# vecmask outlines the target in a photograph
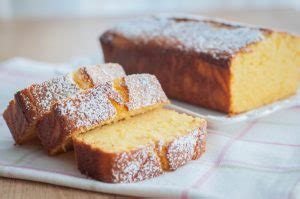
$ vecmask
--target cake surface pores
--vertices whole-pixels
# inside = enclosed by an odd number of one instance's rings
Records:
[[[73,137],[75,152],[79,169],[81,172],[101,181],[118,183],[123,182],[135,182],[151,178],[159,175],[166,171],[174,170],[190,161],[198,158],[205,152],[206,134],[206,124],[205,120],[178,113],[172,110],[162,109],[157,109],[119,122],[112,125],[107,125]]]
[[[106,62],[114,61],[123,65],[127,73],[139,73],[144,72],[155,74],[160,81],[168,97],[180,100],[189,103],[213,109],[230,114],[235,114],[247,111],[292,95],[296,93],[298,81],[298,67],[300,63],[300,41],[299,37],[285,33],[218,20],[192,16],[173,16],[159,16],[133,20],[120,24],[104,33],[100,39]]]

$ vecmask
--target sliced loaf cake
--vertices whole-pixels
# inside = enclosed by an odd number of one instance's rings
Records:
[[[206,121],[202,119],[196,118],[167,109],[157,109],[119,122],[112,125],[107,125],[73,137],[73,140],[78,167],[81,172],[95,179],[106,182],[115,183],[134,182],[139,181],[157,176],[161,174],[165,171],[175,170],[189,161],[199,158],[205,151],[206,139]]]

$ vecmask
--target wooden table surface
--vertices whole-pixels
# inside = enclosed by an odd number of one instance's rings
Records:
[[[58,19],[36,20],[20,20],[0,21],[0,62],[7,59],[17,56],[21,56],[43,61],[54,62],[67,62],[76,58],[94,55],[101,52],[98,40],[99,35],[106,29],[110,27],[114,24],[125,20],[130,17],[117,17],[113,18],[95,18],[73,19]],[[62,187],[36,182],[32,182],[12,179],[0,178],[0,198],[20,198],[24,199],[69,198],[79,198],[83,199],[94,198],[124,198],[121,196],[111,195],[85,191]],[[215,11],[196,13],[203,15],[223,18],[231,20],[260,25],[277,29],[294,32],[300,34],[300,12],[289,9],[274,9],[272,10],[263,10]]]

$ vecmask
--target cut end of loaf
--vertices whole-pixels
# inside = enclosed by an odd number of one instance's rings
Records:
[[[266,35],[264,40],[260,42],[251,45],[239,53],[233,58],[231,68],[231,98],[230,113],[235,114],[247,111],[273,102],[277,100],[285,98],[296,93],[298,82],[298,68],[300,65],[300,46],[300,38],[284,33],[274,32]]]
[[[196,159],[205,151],[206,124],[205,120],[178,113],[172,110],[164,109],[157,109],[119,122],[112,125],[107,125],[73,137],[74,146],[77,158],[79,169],[84,173],[99,180],[110,182],[132,182],[150,178],[156,176],[164,171],[174,170],[191,160]],[[87,165],[84,158],[93,157],[94,161],[104,165]],[[153,167],[145,167],[146,164],[152,165]]]

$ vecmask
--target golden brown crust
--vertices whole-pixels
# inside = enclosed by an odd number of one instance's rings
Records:
[[[40,117],[41,113],[37,111],[36,102],[30,91],[34,89],[34,86],[32,85],[27,88],[17,92],[15,95],[16,106],[18,106],[21,110],[24,115],[24,116],[28,122],[29,123],[34,122],[35,119],[39,117]]]
[[[51,155],[68,150],[71,142],[71,136],[78,133],[87,131],[87,130],[128,117],[132,115],[138,114],[154,108],[160,107],[169,102],[158,81],[155,76],[147,74],[125,76],[119,83],[124,87],[126,87],[126,94],[128,97],[128,101],[125,100],[121,94],[115,89],[115,85],[112,81],[101,84],[95,87],[74,95],[73,97],[59,102],[54,105],[49,113],[42,119],[38,123],[37,133],[44,147]],[[122,106],[125,112],[119,113],[118,110]]]
[[[189,161],[199,158],[205,152],[206,132],[206,124],[204,121],[201,127],[190,133],[185,136],[180,137],[168,143],[156,143],[156,145],[151,145],[126,152],[114,153],[109,153],[85,143],[80,139],[76,139],[75,136],[73,140],[77,163],[79,170],[84,174],[101,181],[113,183],[122,183],[135,182],[155,177],[162,174],[165,171],[170,171],[175,170]]]
[[[76,153],[75,154],[76,159],[78,163],[77,165],[79,170],[84,174],[85,174],[94,178],[94,179],[98,179],[107,182],[112,182],[111,171],[112,165],[113,165],[112,161],[114,154],[100,153],[95,150],[94,150],[88,145],[83,144],[85,143],[78,143],[74,141],[73,140],[74,149]]]
[[[114,61],[122,64],[128,74],[140,73],[144,72],[154,74],[159,80],[168,97],[209,108],[225,112],[229,112],[230,104],[230,94],[229,90],[230,80],[230,71],[228,67],[218,67],[202,58],[197,53],[185,52],[175,49],[165,49],[150,44],[142,46],[136,46],[133,42],[126,39],[121,36],[104,34],[101,38],[101,42],[106,63]],[[114,38],[108,42],[107,37]]]
[[[3,116],[10,130],[13,137],[17,144],[20,144],[27,141],[36,136],[33,132],[32,127],[32,126],[28,120],[27,120],[25,115],[15,100],[11,100],[7,109],[4,111]],[[25,134],[28,136],[23,136]]]
[[[66,151],[72,148],[72,144],[70,142],[66,142],[58,148],[57,149],[57,145],[63,143],[63,138],[64,138],[68,137],[69,133],[65,130],[64,126],[64,120],[60,118],[57,114],[51,114],[51,112],[44,116],[42,120],[38,122],[37,127],[37,135],[39,138],[44,149],[50,154],[58,153],[59,152]]]
[[[79,141],[73,141],[76,157],[78,169],[84,174],[98,180],[106,182],[115,183],[123,183],[134,182],[146,179],[155,177],[163,173],[163,172],[159,158],[155,155],[155,148],[152,146],[135,150],[128,153],[109,153],[93,148],[89,145],[86,144]]]

